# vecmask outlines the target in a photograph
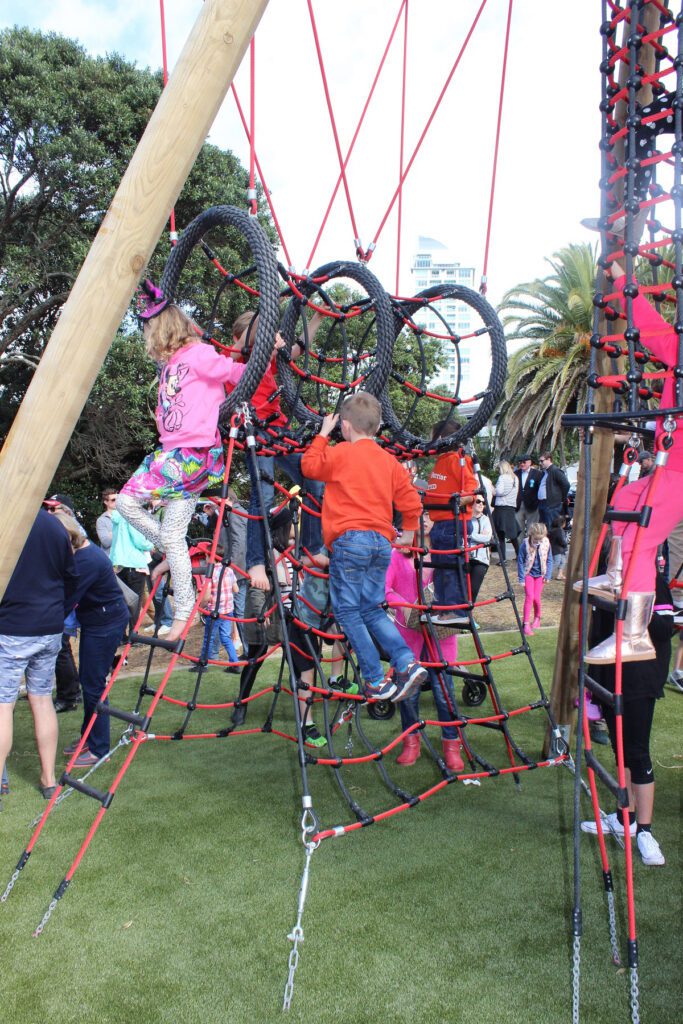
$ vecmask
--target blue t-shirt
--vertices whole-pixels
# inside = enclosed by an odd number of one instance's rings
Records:
[[[65,616],[74,604],[70,599],[76,588],[77,572],[70,541],[62,524],[42,508],[38,513],[19,558],[0,605],[0,634],[14,636],[42,636],[62,633]]]

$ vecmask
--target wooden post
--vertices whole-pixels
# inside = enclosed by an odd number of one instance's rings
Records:
[[[98,232],[65,305],[0,454],[0,596],[4,591],[35,517],[140,278],[236,72],[268,0],[205,0],[196,22]]]
[[[579,644],[579,595],[573,592],[573,583],[582,576],[583,541],[585,530],[589,529],[589,546],[592,553],[596,544],[606,506],[614,449],[614,437],[611,430],[597,428],[591,448],[591,475],[590,522],[586,525],[584,511],[585,479],[583,447],[581,454],[571,544],[569,553],[550,701],[551,709],[558,724],[573,730],[576,720],[574,704],[578,690]],[[595,412],[610,412],[613,404],[614,395],[608,388],[599,388],[595,393]],[[659,13],[654,5],[649,5],[642,13],[642,19],[647,33],[657,29]],[[640,61],[647,75],[654,71],[655,57],[652,45],[648,44],[641,50]],[[598,352],[598,374],[605,375],[612,372],[606,354]],[[649,85],[639,90],[638,101],[644,105],[651,100],[652,91]],[[627,111],[627,104],[620,101],[615,112],[618,124],[623,124]],[[620,69],[620,86],[625,85],[629,70],[625,64]],[[622,35],[622,46],[626,43],[631,28],[625,20]],[[623,164],[624,148],[621,139],[616,150],[618,161]],[[548,752],[551,739],[549,730],[545,738],[544,753]],[[601,314],[600,333],[605,334],[605,317]]]

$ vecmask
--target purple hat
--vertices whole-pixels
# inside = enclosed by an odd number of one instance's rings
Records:
[[[161,289],[155,286],[151,280],[145,279],[141,284],[141,290],[138,294],[137,303],[138,310],[137,314],[139,319],[146,322],[160,314],[169,304],[169,300],[165,298]]]

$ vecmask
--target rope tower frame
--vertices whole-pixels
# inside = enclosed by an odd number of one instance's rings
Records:
[[[583,433],[584,498],[583,581],[594,579],[600,554],[610,529],[632,530],[619,589],[601,594],[581,585],[579,684],[580,727],[577,731],[575,763],[586,766],[597,831],[607,912],[610,950],[614,965],[622,965],[617,933],[614,888],[606,839],[610,823],[599,809],[598,780],[615,797],[623,815],[625,836],[629,836],[630,816],[623,747],[623,670],[627,624],[639,596],[631,586],[640,556],[662,532],[659,511],[669,463],[680,441],[677,434],[683,412],[683,236],[681,216],[683,17],[680,4],[646,0],[606,0],[602,6],[603,59],[601,65],[601,251],[594,303],[594,322],[586,412],[563,418],[564,425],[578,427]],[[631,843],[615,837],[624,850],[627,916],[626,966],[628,970],[631,1022],[640,1022],[639,962]],[[593,651],[588,652],[589,606],[615,616],[614,692],[595,679]],[[598,431],[627,436],[618,480],[603,515],[591,495],[594,476],[610,472],[592,456]],[[617,776],[607,771],[592,750],[585,693],[614,711],[616,730]],[[579,848],[579,801],[581,782],[578,772],[575,782],[572,1020],[579,1021],[582,924]],[[657,346],[654,367],[649,349],[656,344],[653,330],[640,330],[634,300],[645,295],[668,322],[672,341],[664,358]],[[637,498],[626,498],[629,472],[645,442],[654,442],[656,462]],[[594,517],[603,519],[596,546],[591,550],[588,525]],[[626,285],[615,290],[613,281],[623,269]],[[615,322],[621,315],[626,325],[621,331]],[[675,490],[676,472],[669,476]]]
[[[332,263],[300,276],[276,263],[269,241],[259,231],[257,222],[241,210],[217,206],[188,226],[173,249],[162,278],[164,293],[183,302],[181,281],[184,259],[212,228],[228,226],[242,234],[248,250],[244,267],[227,272],[215,298],[216,321],[220,294],[227,285],[247,286],[258,301],[260,325],[254,340],[247,373],[223,407],[221,421],[229,468],[236,453],[242,450],[247,458],[255,458],[256,451],[296,452],[304,449],[323,413],[361,386],[381,398],[384,420],[381,442],[402,459],[426,457],[454,447],[462,452],[495,408],[505,377],[503,334],[494,312],[482,296],[467,289],[431,289],[409,298],[389,297],[365,265],[375,242],[366,251],[358,243],[359,264],[344,262]],[[505,656],[522,656],[528,663],[538,694],[527,706],[507,710],[497,689],[492,668],[497,656],[487,656],[474,621],[471,628],[478,655],[475,663],[457,668],[444,662],[431,618],[432,607],[422,594],[416,609],[421,615],[425,637],[432,646],[435,666],[472,684],[492,700],[494,715],[473,717],[454,706],[453,722],[461,732],[472,771],[454,777],[427,739],[427,746],[442,777],[429,791],[418,795],[406,793],[392,781],[382,760],[392,745],[379,749],[367,735],[361,715],[363,701],[351,694],[342,694],[322,684],[325,677],[324,664],[309,650],[321,686],[298,687],[284,626],[295,618],[298,585],[295,581],[288,603],[278,586],[276,564],[286,558],[298,573],[305,573],[298,528],[302,509],[300,497],[281,490],[281,505],[292,505],[295,542],[284,555],[275,555],[270,544],[274,605],[263,618],[278,618],[283,628],[283,657],[279,683],[270,689],[272,699],[263,732],[274,732],[272,725],[278,698],[284,692],[292,695],[297,735],[285,737],[298,745],[303,790],[301,830],[306,855],[296,924],[290,937],[293,943],[284,1006],[290,1005],[300,942],[303,938],[302,917],[312,855],[321,843],[413,807],[455,781],[511,774],[517,785],[522,771],[570,762],[525,640]],[[111,783],[100,789],[66,770],[1,898],[6,902],[53,810],[74,791],[91,798],[100,805],[94,821],[71,867],[58,887],[35,934],[40,934],[67,889],[138,748],[150,740],[205,738],[205,734],[190,735],[186,730],[194,712],[203,710],[199,698],[204,666],[202,662],[191,699],[175,698],[165,692],[175,666],[188,658],[183,651],[183,640],[174,646],[136,632],[132,641],[149,646],[149,663],[136,708],[132,712],[104,704],[116,683],[118,671],[113,673],[97,711],[124,722],[124,732],[116,748],[124,751],[124,758]],[[445,401],[453,412],[463,401],[457,386],[453,395],[443,396],[429,392],[424,345],[430,342],[414,319],[418,311],[446,296],[467,303],[480,317],[483,325],[475,332],[491,342],[492,372],[487,390],[465,401],[481,400],[479,412],[450,440],[435,444],[414,429],[413,419],[421,400]],[[340,772],[354,757],[333,756],[327,759],[313,756],[304,743],[297,694],[300,689],[323,708],[329,748],[334,753],[334,737],[341,729],[353,726],[367,753],[361,759],[374,761],[385,786],[399,802],[386,810],[369,815],[355,804]],[[630,320],[623,338],[625,351],[617,351],[618,341],[596,329],[595,363],[591,370],[594,387],[607,386],[628,396],[628,410],[620,399],[613,414],[601,421],[589,410],[585,417],[574,418],[575,425],[612,428],[627,423],[635,435],[652,412],[641,408],[652,396],[646,381],[656,378],[644,374]],[[291,349],[301,323],[306,333],[305,310],[310,306],[321,311],[329,325],[324,346],[316,348],[306,343],[303,365],[296,366],[284,354],[278,357],[282,401],[288,412],[287,429],[277,430],[267,423],[256,423],[248,402],[267,365],[271,349],[269,338],[279,325]],[[350,824],[325,827],[318,821],[308,783],[309,767],[329,765],[356,820]],[[553,756],[536,763],[515,743],[510,726],[516,715],[538,710],[547,715],[557,743]],[[668,193],[652,193],[657,205],[671,201],[676,226],[663,232],[674,243],[674,265],[679,325],[683,270],[681,265],[680,148],[673,147],[670,155],[677,181]],[[612,32],[603,29],[606,62],[616,63],[613,30],[649,5],[657,8],[667,32],[674,30],[669,7],[658,0],[636,0],[623,6],[610,2],[605,5],[611,16]],[[418,353],[419,381],[410,380],[392,370],[392,358],[397,339],[405,331],[412,336]],[[475,727],[496,731],[502,738],[509,763],[502,767],[491,764],[468,739]],[[217,559],[218,531],[197,566],[198,604],[212,575],[231,563],[229,554]],[[626,272],[632,274],[634,251],[634,234],[633,222],[643,205],[634,201],[634,168],[629,168],[626,189]],[[183,721],[173,735],[153,735],[149,731],[155,711],[163,701],[182,708]],[[629,963],[632,979],[632,1020],[638,1020],[637,953],[629,906]],[[155,649],[167,649],[173,657],[161,684],[152,688],[148,675]],[[616,360],[628,350],[629,368],[626,374],[599,375],[596,352],[600,351]],[[352,280],[364,293],[346,304],[336,301],[329,283]],[[354,348],[343,332],[347,318],[367,319],[362,349]],[[391,381],[415,397],[409,412],[395,410],[389,387]],[[676,407],[660,412],[673,417],[681,404],[683,369],[683,342],[680,343],[676,380]],[[676,141],[680,145],[681,62],[677,54]],[[221,525],[227,525],[232,512],[227,503],[227,482],[217,502]],[[603,238],[620,214],[609,210],[610,196],[605,188]],[[423,535],[413,552],[417,572],[429,562]],[[507,574],[504,570],[507,590],[495,600],[510,600],[521,636],[521,624]],[[636,117],[638,84],[629,84],[629,118]],[[457,346],[461,340],[446,327],[434,340]],[[596,297],[596,320],[613,297],[601,290]],[[588,758],[590,745],[586,725],[584,730],[591,789],[598,769]],[[650,239],[649,262],[657,269],[656,240]],[[219,739],[237,735],[235,730],[229,726],[213,735]],[[629,43],[632,61],[646,39]],[[581,676],[581,700],[590,680],[584,669]],[[280,321],[279,303],[284,294],[289,303]],[[425,737],[427,727],[438,723],[421,721],[417,726]],[[471,601],[465,610],[471,619],[478,603]],[[324,376],[336,359],[340,372]],[[657,59],[665,63],[670,57],[664,46]],[[605,108],[606,139],[613,133]],[[652,236],[661,231],[661,224],[650,222]],[[577,763],[581,763],[583,751],[580,739],[577,748]],[[603,158],[609,172],[608,148],[604,145]],[[466,561],[470,550],[466,541],[461,551]],[[207,257],[215,261],[217,255],[208,247]],[[269,526],[266,518],[263,525],[270,543]],[[320,514],[309,504],[307,514]],[[70,763],[77,758],[88,732]],[[658,459],[658,473],[667,461]],[[235,705],[234,701],[223,704],[226,709]],[[658,294],[668,286],[652,289]],[[463,697],[464,704],[476,704]],[[604,73],[608,82],[611,68]],[[601,854],[605,845],[601,834]]]

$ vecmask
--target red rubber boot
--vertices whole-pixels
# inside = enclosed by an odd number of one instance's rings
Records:
[[[446,765],[449,770],[458,773],[464,771],[465,765],[460,752],[461,748],[461,741],[458,739],[443,739],[442,744],[444,759]]]
[[[403,745],[401,754],[397,758],[396,764],[407,766],[413,765],[421,755],[420,742],[420,738],[418,733],[412,733],[403,738]]]

